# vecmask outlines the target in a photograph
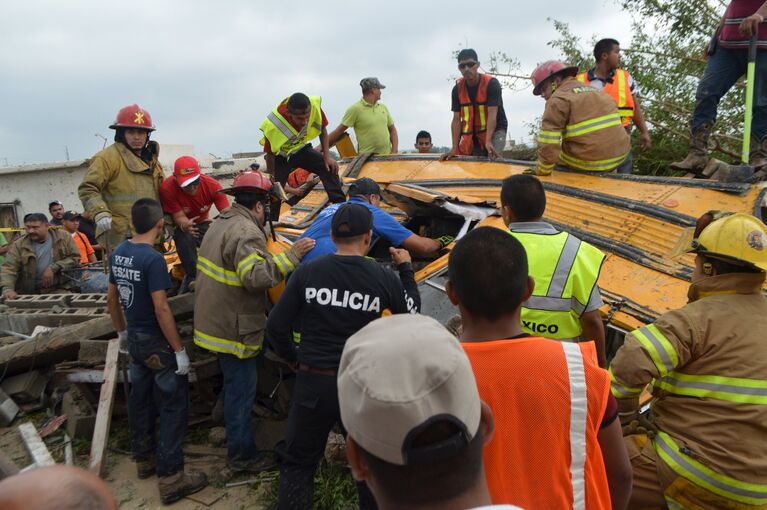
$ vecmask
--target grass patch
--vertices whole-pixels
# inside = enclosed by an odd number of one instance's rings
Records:
[[[329,464],[323,459],[314,479],[314,485],[313,508],[320,510],[341,510],[358,508],[358,497],[356,485],[347,467],[335,464]],[[258,502],[266,509],[272,510],[277,508],[279,493],[279,474],[273,481],[264,482],[260,484],[264,489],[260,494]]]

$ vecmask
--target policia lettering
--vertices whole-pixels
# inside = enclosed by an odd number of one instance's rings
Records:
[[[376,296],[371,299],[371,295],[344,290],[341,299],[339,299],[339,289],[334,289],[322,288],[318,289],[310,287],[305,288],[305,301],[309,304],[316,299],[317,304],[324,306],[330,305],[336,307],[347,308],[369,312],[380,313],[380,297]]]

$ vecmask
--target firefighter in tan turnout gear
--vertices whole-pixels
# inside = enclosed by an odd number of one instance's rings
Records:
[[[549,175],[556,164],[583,171],[605,172],[614,170],[626,159],[630,150],[630,139],[622,125],[617,106],[610,96],[597,89],[574,80],[578,69],[558,61],[547,61],[537,67],[531,77],[534,95],[539,95],[547,100],[538,137],[538,158],[536,167],[530,171],[538,175]]]
[[[612,391],[618,402],[634,473],[634,484],[630,508],[667,507],[674,509],[746,509],[767,508],[767,302],[762,290],[767,269],[767,227],[752,215],[712,212],[701,217],[689,250],[696,254],[688,305],[665,314],[654,323],[629,333],[611,364]],[[639,395],[647,383],[652,383],[653,402],[648,417],[638,415]]]
[[[304,254],[314,247],[313,239],[304,239],[296,242],[290,249],[275,255],[268,253],[265,225],[272,196],[272,183],[269,178],[258,172],[246,171],[235,177],[232,187],[218,191],[234,196],[234,204],[219,215],[205,235],[198,255],[196,287],[194,343],[205,349],[217,353],[224,378],[224,412],[228,451],[228,466],[234,472],[259,472],[275,466],[273,462],[262,456],[255,444],[252,432],[251,410],[255,400],[257,381],[257,356],[261,350],[264,337],[267,290],[282,281],[299,263]]]
[[[91,160],[88,170],[78,188],[79,197],[86,212],[90,213],[96,223],[100,244],[108,250],[113,250],[128,237],[132,230],[130,220],[131,208],[136,201],[142,198],[150,198],[159,201],[159,189],[164,177],[162,168],[158,160],[160,147],[158,143],[149,139],[151,133],[155,128],[149,113],[138,105],[134,104],[122,108],[110,128],[115,130],[114,144],[96,154]]]

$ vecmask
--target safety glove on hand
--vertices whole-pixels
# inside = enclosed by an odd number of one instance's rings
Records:
[[[453,242],[455,240],[455,236],[445,235],[434,239],[436,241],[440,244],[440,248],[443,249]]]
[[[188,375],[190,368],[190,360],[184,348],[181,349],[181,350],[175,353],[176,360],[178,368],[175,372],[178,375]]]

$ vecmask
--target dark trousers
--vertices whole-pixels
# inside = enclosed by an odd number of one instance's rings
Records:
[[[703,123],[713,123],[716,119],[718,105],[721,99],[747,71],[747,49],[731,49],[718,47],[715,53],[708,60],[703,77],[700,81],[696,93],[696,105],[693,113],[692,126],[693,131],[697,130]],[[767,135],[767,76],[764,70],[767,69],[767,50],[759,49],[756,56],[753,107],[752,133],[758,138]]]
[[[212,222],[207,221],[196,225],[199,234],[196,238],[190,234],[183,231],[178,227],[176,227],[173,236],[177,252],[186,275],[192,280],[196,278],[197,251],[200,246],[204,236]]]
[[[128,405],[132,450],[134,457],[138,460],[144,460],[156,453],[156,470],[158,477],[169,476],[183,469],[184,465],[182,445],[187,430],[189,393],[187,376],[176,375],[177,366],[175,356],[164,337],[155,335],[128,331],[129,342],[131,391]],[[158,413],[160,418],[159,435],[159,443],[155,440],[155,424]]]
[[[329,433],[335,424],[340,422],[340,412],[337,393],[336,376],[315,374],[299,370],[296,376],[292,405],[289,413],[286,437],[276,447],[280,462],[279,510],[304,510],[312,508],[314,475],[324,454]],[[358,489],[361,509],[373,509],[377,508],[374,498],[364,483],[358,483]]]
[[[291,172],[297,168],[302,168],[315,174],[320,177],[323,186],[331,203],[345,202],[345,196],[343,192],[339,176],[331,173],[326,169],[323,155],[308,144],[292,154],[287,158],[280,156],[275,156],[275,180],[283,185],[287,182],[288,177]],[[272,216],[272,220],[276,221],[279,217],[279,206],[273,206],[271,212]]]
[[[245,462],[257,459],[261,456],[255,444],[252,429],[252,409],[255,401],[257,386],[257,357],[242,359],[230,354],[217,354],[224,378],[224,414],[229,461],[233,463]]]

